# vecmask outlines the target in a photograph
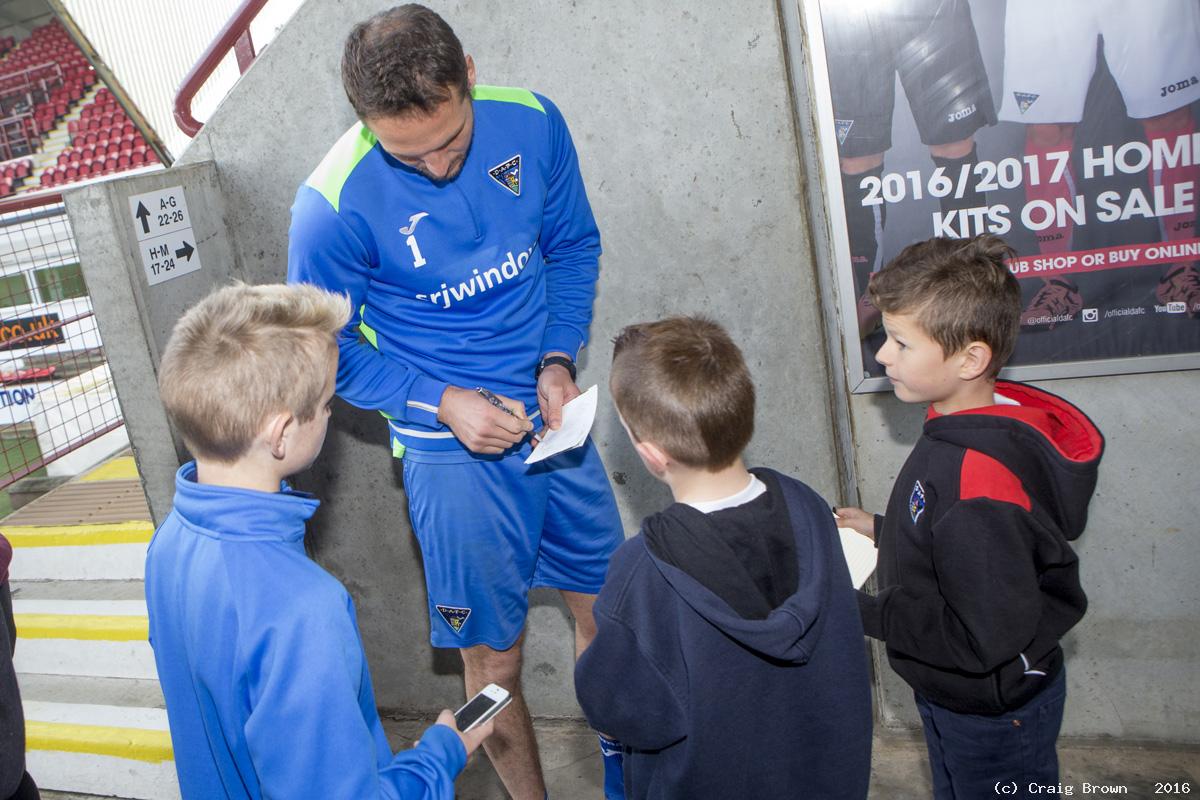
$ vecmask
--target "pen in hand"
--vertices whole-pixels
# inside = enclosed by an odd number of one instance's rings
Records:
[[[501,410],[510,416],[514,417],[518,416],[512,410],[501,401],[499,397],[489,390],[480,386],[474,390],[491,405]],[[542,438],[535,431],[532,435],[535,441],[540,442]]]

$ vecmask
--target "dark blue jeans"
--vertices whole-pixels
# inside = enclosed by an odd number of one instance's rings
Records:
[[[1033,797],[1029,787],[1056,785],[1058,781],[1058,761],[1055,746],[1062,720],[1066,694],[1065,667],[1047,686],[1021,708],[995,716],[958,713],[933,703],[916,693],[915,698],[921,716],[929,754],[935,800],[978,800],[991,797]],[[1008,786],[1012,794],[997,792],[996,786]]]

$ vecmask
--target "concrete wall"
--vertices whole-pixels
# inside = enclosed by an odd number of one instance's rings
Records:
[[[647,5],[629,0],[554,3],[516,2],[431,2],[455,28],[476,63],[480,82],[533,88],[555,99],[571,126],[605,248],[590,349],[583,361],[580,384],[606,383],[612,336],[625,324],[681,312],[705,312],[726,324],[744,348],[761,392],[757,434],[749,459],[800,475],[831,498],[838,484],[826,366],[780,27],[774,2],[740,4],[736,15],[721,3]],[[280,281],[285,273],[288,212],[296,187],[353,119],[337,78],[341,45],[352,24],[389,5],[381,0],[309,0],[245,76],[183,157],[184,163],[211,159],[218,165],[238,260],[249,281]],[[422,571],[380,418],[339,404],[324,455],[302,483],[326,498],[311,537],[317,559],[346,583],[355,598],[380,703],[391,709],[429,709],[451,704],[460,694],[458,655],[429,649]],[[572,644],[566,613],[550,594],[535,597],[527,646],[526,685],[534,714],[578,715],[571,686]],[[628,530],[668,501],[668,494],[647,476],[629,447],[605,395],[595,430]]]
[[[65,202],[120,403],[154,520],[160,523],[169,510],[174,490],[174,475],[183,452],[181,443],[175,440],[157,393],[157,369],[162,349],[179,315],[214,287],[242,277],[230,244],[223,192],[214,165],[200,164],[90,184],[65,193]],[[137,234],[138,220],[131,216],[128,197],[182,185],[194,233],[194,244],[203,268],[150,287],[141,258]]]

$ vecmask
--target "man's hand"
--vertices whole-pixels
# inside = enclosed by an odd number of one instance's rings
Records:
[[[572,379],[569,371],[563,366],[555,364],[545,367],[538,379],[538,400],[543,422],[553,431],[561,427],[563,405],[582,393]],[[566,353],[556,353],[545,354],[566,356]]]
[[[874,515],[856,507],[836,507],[834,516],[839,527],[850,528],[874,541]]]
[[[522,440],[533,427],[527,416],[522,403],[500,395],[496,396],[512,414],[494,406],[474,390],[451,386],[444,391],[439,404],[438,420],[448,426],[459,440],[472,452],[483,454],[497,454],[505,451]]]
[[[494,727],[494,720],[489,720],[465,733],[458,731],[453,714],[449,709],[443,709],[439,715],[435,724],[445,725],[455,731],[460,737],[468,757],[475,751],[486,738],[492,734]]]

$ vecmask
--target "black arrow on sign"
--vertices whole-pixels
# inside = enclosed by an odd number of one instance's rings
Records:
[[[182,258],[190,262],[190,258],[194,251],[194,248],[185,240],[183,243],[183,247],[175,251],[176,258]]]
[[[143,203],[139,201],[139,203],[134,216],[140,219],[144,233],[149,233],[150,229],[148,222],[148,220],[150,213]]]

